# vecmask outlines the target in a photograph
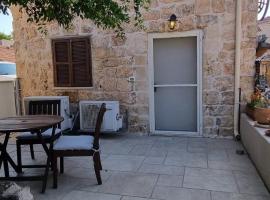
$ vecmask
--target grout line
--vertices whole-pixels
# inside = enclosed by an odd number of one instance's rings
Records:
[[[186,167],[184,167],[184,170],[182,182],[180,186],[182,189],[184,185],[184,180],[186,172]]]

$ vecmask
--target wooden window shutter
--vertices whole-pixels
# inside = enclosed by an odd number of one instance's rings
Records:
[[[77,37],[79,38],[57,39],[52,41],[53,52],[54,70],[54,80],[55,86],[60,87],[88,87],[92,86],[92,65],[91,54],[90,37]]]
[[[72,68],[73,86],[78,87],[87,87],[92,86],[92,70],[91,53],[90,42],[89,38],[76,38],[71,41],[72,59]]]
[[[61,40],[53,40],[52,44],[53,48],[53,52],[54,70],[54,80],[55,86],[63,87],[64,86],[71,86],[70,67],[70,57],[69,59],[70,49],[69,40],[63,40],[65,39]]]

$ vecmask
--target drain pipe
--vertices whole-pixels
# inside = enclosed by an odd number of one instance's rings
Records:
[[[240,79],[240,75],[241,55],[241,37],[242,31],[241,27],[242,13],[242,9],[241,0],[237,0],[236,3],[236,27],[235,46],[235,76],[234,95],[234,135],[236,138],[239,137],[238,123],[239,121],[239,114],[240,110],[239,109],[239,102],[240,104],[239,97]]]

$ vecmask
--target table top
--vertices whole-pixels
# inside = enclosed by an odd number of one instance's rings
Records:
[[[25,116],[20,116],[4,118],[0,119],[0,132],[20,132],[36,130],[45,128],[49,128],[63,121],[63,117],[59,116],[39,115],[27,115]]]

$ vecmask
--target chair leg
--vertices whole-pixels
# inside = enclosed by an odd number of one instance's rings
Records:
[[[64,157],[60,157],[60,173],[63,174],[64,172]]]
[[[31,157],[34,161],[35,157],[34,152],[33,144],[30,144],[30,149]]]
[[[99,152],[96,152],[93,156],[94,168],[96,176],[97,181],[100,186],[102,183],[100,172],[100,167],[101,169],[100,162],[101,164],[100,159]]]
[[[17,141],[16,140],[17,154],[17,164],[18,172],[21,173],[22,173],[22,165],[21,150],[21,146],[19,142]]]
[[[58,181],[57,179],[58,177],[57,161],[57,156],[53,155],[52,159],[53,169],[53,188],[57,189],[56,188],[58,187],[58,182],[57,184]]]

